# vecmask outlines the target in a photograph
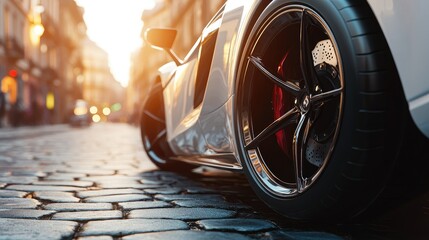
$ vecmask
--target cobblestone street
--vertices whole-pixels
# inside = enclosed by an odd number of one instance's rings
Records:
[[[24,128],[5,130],[0,131],[0,239],[188,239],[262,239],[266,240],[285,239],[366,239],[374,237],[371,233],[372,226],[362,226],[358,224],[326,226],[292,223],[277,215],[264,205],[252,192],[243,176],[239,174],[203,168],[190,175],[180,175],[175,173],[159,171],[147,158],[141,147],[138,128],[120,124],[102,124],[84,128],[71,128],[65,125],[50,127]]]

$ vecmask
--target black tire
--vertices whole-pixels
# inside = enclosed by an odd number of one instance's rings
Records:
[[[152,87],[143,105],[140,120],[141,135],[143,146],[150,160],[159,168],[166,171],[189,172],[197,166],[169,159],[175,155],[168,144],[165,121],[165,116],[163,96],[163,89],[160,82],[156,82]]]
[[[404,125],[400,123],[407,114],[402,89],[390,51],[376,19],[366,1],[362,0],[344,1],[336,0],[316,1],[294,0],[274,0],[264,8],[250,31],[247,44],[243,50],[235,105],[237,145],[246,175],[258,196],[272,208],[287,217],[300,220],[325,220],[340,221],[357,216],[373,202],[385,187],[393,168],[396,156],[400,148]],[[277,87],[265,87],[269,84],[261,81],[275,82],[275,78],[267,75],[280,76],[275,70],[297,63],[298,69],[315,69],[308,72],[289,73],[290,76],[298,76],[296,81],[291,81],[299,91],[294,93],[289,86],[289,92],[282,90],[282,94],[296,101],[289,104],[299,113],[283,118],[282,126],[268,135],[267,124],[273,124],[281,118],[273,116],[275,97],[272,89],[280,87],[278,83],[271,84]],[[308,68],[311,57],[312,42],[325,38],[331,41],[338,59],[338,67],[318,66]],[[316,67],[330,72],[337,70],[334,87],[323,90],[314,90],[314,83],[319,83],[331,78]],[[300,50],[298,55],[288,50],[285,55],[276,55],[290,43],[298,40]],[[310,163],[309,145],[324,145],[316,160]],[[337,95],[319,104],[314,96],[333,90]],[[320,123],[321,119],[336,121],[334,130],[320,130],[324,125]],[[319,131],[327,132],[327,140],[320,140]],[[298,24],[299,37],[295,36],[294,24]],[[291,63],[285,63],[288,55],[292,56]],[[328,109],[328,101],[335,106]],[[265,96],[271,93],[272,97],[267,100]],[[287,134],[289,124],[293,130]],[[293,56],[298,56],[298,60],[293,60]],[[309,52],[304,46],[311,47]],[[307,34],[303,37],[303,28]],[[280,63],[274,59],[282,59]],[[281,147],[287,145],[288,150]]]

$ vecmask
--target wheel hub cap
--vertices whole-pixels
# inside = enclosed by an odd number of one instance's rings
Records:
[[[308,95],[304,95],[303,99],[302,97],[302,103],[301,101],[300,108],[303,113],[304,113],[308,112],[310,108],[310,97]]]

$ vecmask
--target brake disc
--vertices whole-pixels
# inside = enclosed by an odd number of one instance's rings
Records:
[[[324,63],[328,64],[332,66],[337,66],[338,62],[333,45],[331,40],[330,41],[329,39],[318,42],[315,47],[312,51],[312,55],[314,64],[314,66]]]
[[[325,71],[329,73],[330,78],[336,78],[337,74],[336,73],[335,66],[337,66],[338,62],[333,45],[331,40],[327,39],[328,40],[323,40],[317,43],[315,47],[312,51],[312,55],[314,66],[317,71]],[[318,134],[316,133],[311,137],[309,137],[307,142],[306,153],[305,153],[307,161],[316,166],[319,167],[323,164],[325,157],[329,150],[329,141],[325,141],[329,138],[330,132],[325,130]]]

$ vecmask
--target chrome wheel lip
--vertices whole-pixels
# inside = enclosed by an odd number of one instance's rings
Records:
[[[285,6],[273,13],[271,17],[264,22],[261,26],[263,26],[256,36],[256,40],[253,45],[248,56],[251,56],[260,39],[272,22],[283,15],[293,12],[302,12],[307,11],[311,16],[315,20],[321,25],[326,32],[326,34],[332,42],[334,46],[335,53],[338,59],[338,74],[340,82],[339,105],[339,113],[332,142],[328,152],[322,164],[314,175],[305,179],[301,182],[291,183],[285,183],[276,177],[265,163],[259,148],[251,149],[244,147],[245,161],[248,161],[251,171],[261,185],[270,193],[279,197],[294,197],[306,191],[320,176],[330,159],[338,138],[339,130],[342,119],[344,96],[344,77],[342,65],[341,56],[338,49],[338,45],[331,30],[328,25],[319,14],[307,6],[294,4],[294,5]],[[243,144],[245,147],[251,141],[254,135],[251,123],[251,118],[249,112],[245,111],[239,113],[240,115],[238,122]],[[307,113],[311,107],[313,95],[306,89],[299,94],[302,96],[301,101],[296,100],[295,104],[300,113],[300,119],[297,124],[300,124],[301,120],[306,118]],[[244,77],[247,73],[252,64],[252,59],[247,56],[247,63],[243,62],[246,66],[243,72]]]

